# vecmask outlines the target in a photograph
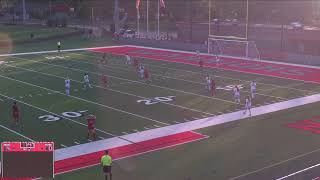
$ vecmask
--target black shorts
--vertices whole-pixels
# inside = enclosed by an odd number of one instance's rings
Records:
[[[103,166],[103,172],[106,173],[111,173],[112,168],[110,167],[112,166]]]

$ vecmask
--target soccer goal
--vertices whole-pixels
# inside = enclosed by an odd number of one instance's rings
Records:
[[[243,57],[251,59],[260,59],[260,53],[254,41],[236,40],[224,39],[210,38],[209,36],[207,46],[208,44],[208,53],[220,56],[226,56]]]

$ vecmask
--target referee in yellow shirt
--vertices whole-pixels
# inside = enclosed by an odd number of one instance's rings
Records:
[[[108,175],[110,176],[110,180],[112,180],[112,171],[111,167],[112,163],[112,158],[109,154],[108,150],[105,151],[105,156],[104,154],[101,158],[101,163],[103,167],[103,171],[105,176],[105,180],[108,180]]]

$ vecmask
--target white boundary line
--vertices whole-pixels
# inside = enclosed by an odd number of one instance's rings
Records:
[[[320,69],[320,67],[316,66],[306,65],[291,63],[280,62],[264,60],[260,60],[250,59],[242,57],[229,56],[221,55],[219,56],[222,57],[235,59],[239,59],[249,61],[261,62],[273,64],[279,64],[284,65],[295,66],[311,68]],[[176,50],[161,48],[155,48],[143,46],[128,45],[124,45],[127,47],[132,47],[141,48],[157,50],[169,51],[176,52],[192,54],[195,54],[195,52],[188,51]],[[205,55],[214,57],[216,56],[211,54],[205,53],[200,53],[201,55]],[[90,50],[94,50],[99,48],[90,48],[92,49],[87,49]],[[108,46],[105,47],[108,48]],[[121,47],[120,45],[119,47]]]
[[[262,76],[275,77],[275,78],[291,80],[298,81],[307,82],[316,84],[320,84],[320,82],[317,82],[308,80],[304,80],[292,78],[285,77],[273,75],[267,74],[256,73],[252,72],[248,72],[244,70],[237,70],[229,68],[221,68],[224,69],[225,70],[237,72],[248,74],[253,74]],[[148,49],[152,49],[161,51],[161,50],[165,51],[180,52],[176,50],[172,50],[157,48],[153,48],[141,46],[130,46],[132,45],[126,47],[132,47]],[[172,61],[166,60],[162,58],[157,58],[151,57],[153,58],[148,58],[150,59],[161,60],[159,61],[174,62]],[[222,69],[218,67],[211,66],[208,66],[204,65],[204,67],[215,69]],[[252,60],[244,59],[240,58],[232,57],[228,57],[230,58],[239,59],[247,61],[254,61]],[[193,63],[185,63],[185,62],[182,64],[197,65]],[[192,54],[192,52],[188,52],[180,51],[188,54]],[[142,58],[147,58],[145,57],[139,56],[135,56],[135,57]],[[320,69],[320,67],[311,67],[315,69]],[[298,66],[296,65],[288,64],[288,66]],[[206,54],[204,55],[212,56],[214,55]],[[264,62],[267,63],[273,64],[272,62]],[[118,54],[119,56],[119,53],[112,53],[114,54]],[[179,63],[183,63],[181,62],[176,62]],[[302,64],[301,67],[304,67]],[[95,52],[94,50],[93,52]],[[275,64],[277,64],[276,62]],[[310,66],[309,68],[311,68]]]
[[[201,119],[173,125],[169,126],[161,127],[155,129],[147,130],[127,135],[120,136],[129,141],[136,142],[140,142],[148,139],[152,137],[152,139],[166,135],[170,135],[179,133],[183,132],[192,131],[213,126],[229,122],[241,120],[248,118],[248,116],[243,114],[243,110],[239,111],[221,115]],[[129,142],[123,142],[112,138],[103,140],[86,144],[81,145],[77,146],[83,148],[76,149],[72,147],[59,150],[56,152],[60,154],[56,156],[59,159],[63,159],[72,157],[91,153],[96,152],[101,150],[105,150],[105,148],[111,148],[118,143],[125,144]],[[279,111],[312,103],[320,101],[320,94],[310,96],[301,98],[300,98],[263,106],[251,109],[253,117],[265,114]]]
[[[155,48],[143,46],[127,45],[121,45],[117,46],[103,46],[99,47],[81,48],[71,49],[61,50],[61,52],[83,51],[86,50],[93,50],[103,48],[107,48],[126,47],[133,47],[149,49],[160,50],[176,52],[185,53],[194,54],[194,52],[188,51],[177,50],[161,48]],[[294,66],[311,68],[320,69],[320,67],[316,66],[307,65],[291,63],[280,62],[264,60],[257,60],[240,57],[230,56],[221,56],[220,54],[220,57],[224,57],[228,58],[245,60],[250,61],[263,62],[273,64],[277,64]],[[57,53],[57,50],[53,50],[49,51],[44,51],[32,52],[18,53],[4,54],[0,54],[0,57],[5,57],[16,56],[25,55],[40,54],[53,53]],[[216,56],[211,54],[205,53],[200,53],[201,55],[205,55],[214,57]]]
[[[310,167],[304,169],[296,172],[283,177],[276,179],[277,180],[282,180],[290,177],[303,172],[316,167],[320,166],[320,164],[315,164],[317,165],[314,165]]]
[[[32,142],[36,142],[36,141],[19,133],[6,127],[2,125],[0,125],[0,127],[15,134],[20,136]]]
[[[282,88],[290,89],[294,90],[310,92],[315,93],[317,92],[312,92],[314,91],[300,89],[287,87],[286,86],[282,86],[271,84],[270,84],[259,82],[259,84],[272,86]],[[213,76],[216,77],[223,79],[228,79],[236,81],[241,81],[250,83],[251,81],[240,79],[233,78],[225,76],[221,76],[215,75]],[[165,68],[168,69],[176,71],[182,71],[196,74],[200,74],[201,76],[201,72],[192,71],[183,69],[179,69],[166,67]],[[76,54],[84,56],[93,57],[98,58],[98,56],[91,55],[87,55],[79,53],[73,53],[71,54]],[[152,66],[160,68],[164,68],[163,67],[162,67],[158,65],[152,64],[148,64],[148,66]],[[166,61],[166,62],[179,64],[179,62],[172,62]],[[111,66],[105,65],[102,66],[110,67]],[[165,77],[167,76],[162,76]],[[112,68],[114,68],[113,66]],[[172,78],[171,76],[170,78]]]

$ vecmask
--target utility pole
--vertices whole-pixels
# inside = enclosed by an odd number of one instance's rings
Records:
[[[22,0],[22,4],[23,16],[23,25],[25,23],[26,17],[26,7],[25,0]]]

